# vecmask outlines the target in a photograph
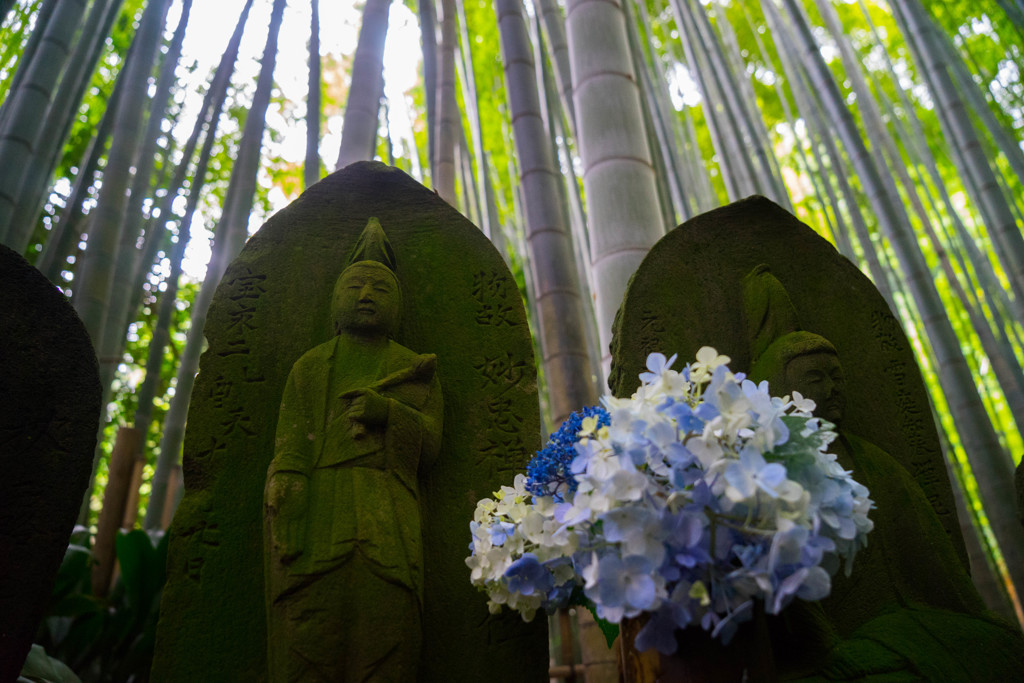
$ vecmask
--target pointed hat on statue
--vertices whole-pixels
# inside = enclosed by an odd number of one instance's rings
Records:
[[[363,262],[373,262],[381,264],[394,273],[396,269],[396,262],[394,250],[376,217],[371,217],[357,241],[347,267]]]
[[[769,266],[760,264],[744,277],[743,285],[745,310],[751,358],[750,378],[756,381],[767,379],[771,385],[783,380],[786,365],[795,357],[818,352],[837,353],[833,343],[820,335],[802,330],[797,311],[784,286],[771,272]]]

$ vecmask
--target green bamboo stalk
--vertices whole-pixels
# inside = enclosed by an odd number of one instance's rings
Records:
[[[395,166],[396,160],[391,132],[389,115],[390,107],[388,99],[385,95],[381,102],[381,124],[385,129],[384,143],[386,147],[387,153],[386,157],[388,165]]]
[[[274,0],[269,28],[255,94],[245,124],[236,160],[232,170],[221,219],[215,233],[213,251],[204,282],[193,303],[189,332],[178,370],[175,393],[164,422],[164,431],[160,445],[160,458],[173,464],[179,460],[189,405],[199,359],[204,341],[203,330],[215,289],[230,262],[242,248],[247,232],[248,219],[254,199],[267,111],[270,101],[279,34],[286,0]]]
[[[353,60],[352,73],[343,122],[341,145],[336,166],[336,171],[357,161],[372,159],[375,151],[379,119],[380,102],[383,95],[383,57],[388,25],[388,17],[391,0],[366,0],[357,46]]]
[[[555,167],[546,127],[541,115],[534,60],[521,0],[497,0],[495,7],[497,15],[516,151],[520,163],[519,178],[524,197],[528,262],[535,287],[534,300],[537,304],[539,333],[553,421],[560,422],[580,406],[592,404],[598,397],[591,377],[583,330],[582,305],[569,232],[564,220],[564,201],[560,191],[561,175]]]
[[[687,39],[691,42],[699,60],[698,67],[703,73],[702,79],[709,93],[705,101],[710,115],[718,117],[718,123],[726,148],[730,150],[730,161],[738,169],[737,177],[741,195],[766,194],[761,178],[758,164],[748,151],[752,143],[742,125],[732,90],[720,68],[720,51],[717,41],[710,41],[697,17],[703,17],[703,8],[694,9],[690,0],[671,0],[678,26],[686,31]]]
[[[184,0],[181,14],[157,81],[146,127],[140,139],[133,166],[135,170],[119,229],[120,241],[114,274],[114,283],[108,304],[107,321],[98,345],[101,377],[113,377],[123,352],[128,326],[136,311],[131,302],[140,298],[142,279],[138,273],[149,268],[158,243],[154,236],[157,231],[152,229],[140,249],[136,246],[143,233],[143,202],[150,189],[158,144],[172,95],[172,90],[193,0]]]
[[[930,20],[920,5],[912,0],[893,0],[894,15],[903,30],[936,100],[936,108],[946,136],[953,144],[954,156],[962,176],[969,180],[968,187],[979,210],[985,218],[985,223],[1000,261],[1011,284],[1019,314],[1024,315],[1024,238],[1004,195],[1001,191],[994,172],[975,129],[969,118],[964,100],[959,94],[947,70],[948,59],[945,52],[935,41]]]
[[[711,210],[720,204],[716,191],[709,175],[700,150],[694,121],[688,107],[684,105],[682,111],[685,135],[684,150],[689,151],[691,169],[694,169],[693,176],[698,179],[697,212],[702,212]]]
[[[732,26],[727,17],[721,0],[712,0],[710,7],[716,19],[715,25],[725,48],[726,68],[733,76],[739,88],[737,98],[744,110],[752,128],[752,136],[759,141],[767,167],[765,171],[767,178],[772,184],[777,202],[789,211],[794,211],[778,160],[773,151],[772,139],[764,120],[759,112],[756,95],[750,80],[746,73],[746,67]],[[753,35],[759,40],[756,30]]]
[[[741,8],[746,24],[753,36],[762,62],[776,74],[773,85],[786,122],[796,139],[795,149],[797,154],[798,165],[804,169],[813,186],[834,243],[841,254],[854,263],[859,262],[845,220],[831,181],[833,175],[825,172],[818,145],[813,135],[808,131],[807,139],[816,165],[812,167],[798,135],[795,116],[782,86],[782,80],[761,39],[753,23],[745,6]],[[826,196],[831,212],[831,217],[820,200],[821,195]],[[888,295],[888,287],[883,280],[883,295]],[[738,48],[733,57],[739,59]],[[749,81],[744,80],[745,84],[750,87]],[[725,21],[723,12],[721,21]],[[750,92],[752,97],[753,92],[751,87]]]
[[[435,137],[433,164],[432,162],[434,188],[440,197],[453,206],[458,205],[455,193],[455,178],[456,172],[454,152],[457,141],[457,129],[459,121],[455,82],[456,12],[454,0],[441,0],[442,13],[440,18],[441,40],[438,50],[438,69],[436,95],[436,128],[433,132]]]
[[[253,1],[248,0],[237,21],[235,28],[205,96],[193,130],[183,152],[183,158],[171,183],[172,192],[165,196],[161,209],[161,216],[168,215],[174,199],[181,191],[196,147],[205,127],[206,134],[193,177],[185,212],[179,224],[178,242],[171,260],[172,267],[181,265],[177,252],[183,252],[189,238],[192,218],[200,196],[200,190],[212,152],[218,126],[226,101],[230,82],[237,58],[244,30]],[[172,444],[164,451],[165,440],[162,440],[151,484],[152,491],[144,522],[145,529],[159,528],[162,520],[168,482],[176,464],[178,454]],[[140,414],[136,414],[136,427],[145,434],[149,431],[145,423],[151,417],[152,401],[149,391],[155,392],[155,384],[144,393],[140,387],[138,402]],[[146,381],[149,382],[150,374],[154,372],[154,383],[160,378],[157,358],[163,359],[163,349],[158,352],[152,348],[162,343],[165,347],[168,342],[154,332],[147,367]],[[172,272],[164,296],[177,289],[180,274]],[[184,424],[172,422],[169,426],[165,420],[165,434],[169,428],[183,431]],[[174,415],[184,417],[184,409],[179,408]],[[162,301],[157,325],[160,326],[159,316],[164,315]],[[168,301],[173,302],[175,297],[171,296]]]
[[[122,69],[110,95],[106,100],[107,104],[96,132],[89,144],[79,165],[69,198],[52,228],[35,265],[55,285],[62,286],[66,284],[60,274],[68,265],[67,259],[73,252],[81,236],[84,220],[83,203],[95,181],[100,159],[104,156],[113,128],[124,82]]]
[[[26,73],[30,70],[40,43],[46,32],[46,28],[59,0],[42,0],[35,17],[36,19],[29,37],[17,58],[17,66],[11,79],[6,97],[0,108],[0,130],[4,126],[13,97],[10,96],[16,92]],[[11,48],[20,48],[20,45],[15,46]],[[30,13],[25,15],[26,21]]]
[[[995,307],[1005,311],[1012,311],[1012,304],[1002,284],[997,280],[993,268],[986,255],[981,253],[974,239],[965,226],[959,212],[953,203],[924,134],[921,123],[907,94],[900,85],[894,66],[886,51],[882,51],[883,58],[889,78],[895,85],[895,89],[909,129],[905,129],[904,120],[894,117],[909,144],[905,146],[918,161],[924,165],[932,184],[943,203],[947,215],[952,222],[960,249],[967,257],[978,280],[978,288],[988,294],[987,298],[994,299]],[[863,0],[857,0],[865,22],[876,42],[884,45],[882,38],[872,21]],[[881,97],[887,99],[881,86],[875,88]],[[927,187],[926,183],[918,181],[920,185]]]
[[[494,229],[486,205],[486,189],[484,183],[486,168],[483,162],[484,156],[484,138],[478,103],[476,79],[473,63],[472,44],[469,34],[469,29],[462,3],[457,3],[457,23],[460,39],[459,65],[460,81],[462,83],[463,103],[466,110],[466,117],[470,127],[472,146],[472,158],[475,162],[475,174],[469,187],[474,188],[474,198],[478,207],[478,225],[489,239]]]
[[[795,0],[784,0],[796,28],[790,42],[798,41],[804,62],[834,126],[850,156],[879,218],[879,223],[896,252],[905,276],[905,283],[912,295],[934,352],[942,387],[976,477],[986,489],[986,509],[1015,584],[1024,587],[1024,529],[1015,518],[1011,459],[1001,447],[954,332],[935,288],[934,282],[918,246],[905,211],[898,201],[891,177],[882,174],[872,161],[808,26],[795,6]],[[776,11],[770,0],[761,3],[766,12]]]
[[[698,212],[699,201],[696,195],[702,191],[698,186],[700,175],[707,183],[707,177],[702,164],[694,163],[680,119],[670,103],[667,87],[669,80],[662,57],[653,48],[653,33],[646,3],[637,3],[635,7],[638,19],[638,41],[643,50],[648,72],[648,79],[656,102],[654,106],[659,113],[659,117],[667,129],[668,136],[671,141],[669,152],[672,159],[670,165],[674,168],[683,202],[683,210],[680,214],[684,221]]]
[[[846,37],[837,13],[827,0],[815,0],[828,29],[839,48],[846,70],[858,99],[859,107],[868,135],[875,143],[876,164],[881,168],[886,168],[885,160],[878,154],[879,150],[888,160],[888,167],[902,184],[930,241],[948,282],[956,295],[955,299],[962,303],[970,321],[970,326],[978,334],[982,347],[992,364],[1018,430],[1024,427],[1024,388],[1021,384],[1021,371],[1017,360],[1004,356],[981,310],[980,304],[970,288],[965,288],[951,262],[950,253],[936,231],[918,193],[918,185],[911,180],[906,165],[884,123],[878,106],[860,69],[860,61]],[[961,271],[967,272],[962,259],[959,264]]]
[[[1005,13],[1011,24],[1017,32],[1019,37],[1024,41],[1024,5],[1018,0],[996,0],[996,2]]]
[[[427,121],[428,140],[427,161],[429,168],[429,176],[432,184],[437,171],[434,167],[437,123],[437,60],[438,54],[437,35],[437,24],[434,0],[417,0],[421,35],[421,48],[423,59],[424,96]]]
[[[623,7],[627,14],[627,31],[643,97],[642,102],[645,106],[645,119],[650,125],[650,130],[654,135],[651,152],[659,179],[659,194],[663,197],[670,197],[672,210],[668,212],[663,209],[666,225],[674,225],[690,217],[683,183],[677,170],[682,166],[677,159],[675,140],[669,127],[666,122],[656,86],[650,72],[652,68],[651,57],[641,46],[645,43],[638,34],[636,18],[629,16],[630,8],[628,3]]]
[[[464,126],[459,125],[457,129],[456,162],[456,167],[458,171],[461,193],[459,193],[461,200],[459,208],[474,224],[480,226],[480,201],[476,189],[472,164],[472,153],[469,148]]]
[[[723,101],[707,66],[707,56],[695,35],[687,7],[677,0],[672,0],[671,4],[685,55],[685,63],[701,94],[704,117],[729,199],[736,200],[754,193],[748,159],[738,147],[723,120],[724,114],[719,114],[718,104]]]
[[[773,177],[772,170],[770,143],[759,134],[752,120],[754,116],[743,99],[736,75],[731,71],[719,38],[713,29],[704,10],[696,0],[686,0],[689,6],[691,19],[694,23],[698,38],[703,44],[707,52],[710,65],[724,99],[724,108],[737,140],[744,142],[742,152],[748,159],[754,191],[769,197],[786,208],[792,208],[787,192],[779,179]]]
[[[577,131],[575,108],[572,93],[572,82],[569,53],[565,29],[565,20],[560,9],[554,0],[534,0],[534,14],[540,16],[548,43],[551,59],[555,67],[555,77],[558,88],[559,98],[569,122],[573,137],[577,137]]]
[[[812,151],[819,169],[825,168],[824,160],[820,154],[815,139],[825,148],[827,158],[832,160],[833,173],[826,174],[826,178],[834,178],[837,183],[870,277],[893,311],[897,310],[887,273],[894,272],[885,267],[879,257],[879,251],[884,254],[884,248],[876,251],[869,230],[850,182],[843,170],[843,157],[836,145],[833,134],[823,120],[820,111],[822,105],[815,96],[810,85],[804,82],[804,72],[795,62],[788,50],[780,47],[777,51],[797,106],[797,110],[803,117],[808,130]],[[765,17],[773,36],[778,41],[780,35],[785,45],[788,37],[777,11],[765,11]]]
[[[183,265],[184,254],[190,238],[190,228],[199,200],[216,136],[216,131],[227,93],[227,79],[223,79],[224,83],[219,89],[210,117],[210,125],[197,161],[186,207],[180,220],[177,238],[170,257],[172,269],[166,282],[167,286],[161,297],[158,314],[148,351],[145,378],[137,391],[138,406],[133,426],[143,435],[143,450],[152,418],[152,412],[156,389],[159,384],[166,346],[170,343],[170,326],[177,298],[177,293]],[[151,493],[143,525],[147,529],[155,529],[160,527],[163,516],[167,485],[176,461],[173,451],[169,451],[167,456],[161,451],[156,462],[151,487]],[[179,168],[187,169],[191,161],[191,153],[183,158]]]
[[[566,30],[570,54],[574,103],[576,111],[591,248],[591,263],[594,271],[596,312],[602,349],[608,349],[614,316],[621,302],[627,282],[649,249],[665,232],[666,228],[658,208],[658,191],[647,147],[647,136],[622,7],[620,1],[568,0],[566,16]],[[602,358],[602,367],[608,368],[610,356]]]
[[[124,0],[104,0],[95,3],[88,13],[67,68],[47,110],[43,128],[48,133],[40,136],[38,148],[34,156],[38,160],[25,169],[15,211],[12,216],[9,231],[9,243],[28,245],[33,232],[36,228],[52,176],[60,161],[62,153],[78,115],[78,110],[104,47],[104,42],[121,8]]]
[[[102,339],[114,283],[114,270],[132,168],[141,138],[149,78],[160,43],[159,39],[170,0],[150,0],[143,15],[135,40],[139,45],[126,65],[125,88],[118,108],[111,148],[93,221],[85,256],[77,270],[77,285],[74,290],[74,304],[92,338],[98,340]]]
[[[664,71],[664,65],[658,55],[652,54],[647,59],[647,73],[641,76],[644,88],[654,98],[650,108],[657,113],[656,119],[665,138],[667,164],[671,170],[669,180],[678,196],[679,205],[677,211],[681,220],[687,220],[699,211],[700,201],[699,196],[706,188],[711,189],[703,163],[697,163],[690,152],[679,114],[672,106],[667,88],[668,78]],[[642,30],[639,38],[641,45],[650,44],[650,33],[644,8],[639,4]]]
[[[321,115],[321,91],[322,83],[321,72],[319,10],[319,0],[311,0],[311,27],[309,49],[309,67],[306,124],[306,153],[304,167],[304,187],[307,188],[319,181],[321,174],[321,162],[319,152],[319,146]]]
[[[948,36],[937,29],[934,24],[930,24],[930,32],[936,45],[945,51],[946,62],[950,69],[950,73],[958,90],[966,99],[971,111],[979,118],[982,129],[990,135],[993,143],[1004,156],[1011,168],[1018,178],[1024,178],[1024,152],[1002,122],[998,121],[986,100]]]
[[[108,328],[121,326],[117,311],[113,315],[110,302],[115,289],[115,274],[131,171],[141,140],[149,78],[155,61],[170,0],[149,0],[134,39],[139,45],[126,65],[125,90],[119,103],[111,148],[104,171],[101,189],[86,249],[80,266],[76,271],[78,282],[71,300],[92,339],[99,340],[100,381],[104,391],[104,406],[119,358],[102,355],[105,336],[112,334]],[[98,442],[89,484],[84,498],[79,520],[83,524],[87,523],[90,514],[89,505],[94,487],[96,470],[103,452],[102,445]],[[106,423],[103,419],[100,428],[100,438]]]
[[[686,187],[690,188],[694,214],[716,208],[720,203],[709,176],[708,167],[702,156],[689,106],[683,104],[681,110],[672,115],[668,114],[675,111],[672,104],[664,98],[670,94],[656,88],[663,102],[663,109],[673,125],[674,134],[680,142],[681,165],[687,181]],[[672,80],[668,71],[668,61],[677,65],[682,64],[682,58],[677,53],[679,48],[686,48],[682,43],[670,41],[663,58],[656,58],[652,51],[652,64],[657,66],[657,70],[653,73],[652,82],[669,84]],[[644,44],[654,44],[654,38],[650,20],[645,3],[636,4],[644,33]],[[713,146],[718,142],[717,129],[709,128],[715,124],[712,119],[708,124]],[[683,96],[677,84],[677,94],[682,100]],[[663,8],[656,6],[659,11]]]
[[[0,191],[0,241],[20,253],[25,249],[27,237],[11,234],[11,224],[27,167],[33,164],[46,162],[37,153],[46,113],[65,67],[87,0],[65,0],[54,7],[50,19],[38,28],[43,32],[34,54],[27,63],[25,74],[12,91],[0,130]],[[11,240],[17,236],[17,243]]]
[[[563,222],[571,229],[569,233],[580,291],[580,302],[584,318],[583,331],[589,363],[589,374],[595,380],[602,375],[600,363],[601,354],[598,339],[598,331],[593,303],[592,272],[589,259],[589,243],[587,238],[585,214],[580,188],[580,183],[571,160],[570,136],[566,112],[562,110],[558,87],[551,74],[551,70],[546,70],[542,101],[546,102],[550,117],[549,126],[549,135],[551,139],[556,170],[560,172],[563,182],[558,185],[560,197],[559,201],[563,209]],[[563,164],[559,156],[567,160]]]
[[[485,206],[488,219],[487,223],[491,229],[491,233],[487,236],[508,265],[510,261],[504,230],[501,224],[495,191],[492,178],[497,173],[490,159],[489,155],[485,152],[480,164],[483,168],[484,196]]]

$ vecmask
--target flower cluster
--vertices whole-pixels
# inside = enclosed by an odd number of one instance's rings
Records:
[[[467,559],[473,583],[487,592],[492,612],[507,604],[530,620],[539,608],[553,609],[581,596],[593,604],[599,617],[613,623],[645,613],[651,617],[636,639],[637,648],[674,652],[675,630],[696,624],[727,642],[739,624],[751,617],[754,600],[762,600],[768,613],[779,613],[794,597],[818,601],[831,591],[831,576],[845,557],[847,573],[873,525],[866,514],[873,505],[866,490],[826,450],[835,435],[831,425],[812,416],[813,402],[799,395],[771,397],[766,381],[758,384],[728,370],[728,358],[705,346],[681,372],[670,369],[676,359],[651,353],[638,390],[630,399],[603,398],[603,406],[572,415],[531,463],[528,474],[478,503],[472,527],[472,555]]]
[[[599,406],[585,408],[570,415],[556,432],[550,436],[544,448],[538,452],[528,466],[527,490],[534,495],[541,496],[548,495],[553,497],[559,502],[564,502],[566,495],[575,494],[577,482],[571,470],[571,466],[577,455],[575,448],[584,420],[592,417],[597,418],[597,427],[606,426],[610,423],[610,417],[607,411]]]

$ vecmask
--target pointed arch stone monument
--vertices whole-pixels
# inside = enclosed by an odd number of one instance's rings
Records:
[[[0,680],[14,680],[21,669],[49,603],[56,575],[63,559],[89,480],[100,416],[101,394],[96,356],[86,330],[66,297],[21,255],[0,244],[0,469],[0,673]]]
[[[858,553],[851,577],[836,573],[830,596],[817,603],[794,602],[779,616],[743,625],[735,643],[724,647],[692,628],[682,633],[676,663],[689,660],[702,675],[748,666],[754,678],[794,680],[900,680],[916,676],[929,680],[1017,679],[1024,674],[1024,642],[1018,628],[986,610],[971,581],[951,489],[925,389],[909,342],[885,301],[866,276],[796,217],[764,197],[752,197],[695,217],[667,234],[653,247],[629,283],[613,329],[611,388],[616,396],[630,396],[649,352],[678,353],[683,364],[706,344],[729,356],[732,371],[749,373],[754,381],[769,379],[773,395],[787,395],[798,386],[811,396],[811,376],[827,376],[840,391],[821,391],[817,413],[837,423],[839,437],[833,447],[842,465],[868,486],[877,507],[869,516],[876,523],[865,550]],[[651,658],[640,656],[625,666],[652,671]]]
[[[401,295],[401,321],[393,336],[403,358],[435,356],[416,376],[390,384],[391,362],[371,387],[385,402],[366,400],[366,415],[406,409],[393,401],[419,405],[421,412],[443,404],[442,427],[434,465],[418,468],[418,503],[422,526],[422,644],[415,681],[483,680],[501,671],[512,680],[539,680],[547,676],[547,644],[544,623],[524,624],[516,614],[489,615],[485,596],[470,585],[465,559],[474,504],[524,468],[540,439],[539,411],[531,340],[518,290],[503,260],[480,231],[442,200],[401,171],[367,161],[330,175],[269,220],[251,239],[224,276],[212,303],[205,333],[209,342],[194,389],[184,447],[185,495],[172,523],[167,585],[164,590],[153,675],[154,681],[268,681],[268,597],[265,603],[264,486],[271,501],[268,467],[291,474],[302,469],[275,458],[275,436],[285,439],[277,421],[287,413],[281,397],[306,395],[298,384],[286,395],[286,382],[299,360],[337,339],[330,312],[336,284],[352,258],[356,242],[372,217],[377,219],[392,247]],[[315,618],[295,621],[316,636]],[[408,513],[393,522],[402,528],[412,523]],[[367,542],[350,535],[327,542]],[[352,495],[367,496],[366,488],[355,487]],[[368,417],[364,422],[371,433],[377,424]]]

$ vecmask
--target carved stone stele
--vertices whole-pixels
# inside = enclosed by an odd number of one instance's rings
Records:
[[[831,447],[842,465],[870,490],[877,507],[868,516],[876,523],[848,578],[841,571],[832,577],[832,594],[818,603],[796,600],[777,617],[760,617],[742,627],[735,643],[724,647],[693,628],[680,633],[678,657],[693,680],[715,680],[727,667],[749,668],[750,679],[816,680],[901,680],[919,675],[926,680],[1018,680],[1024,673],[1024,642],[1017,627],[986,610],[971,582],[947,474],[923,384],[911,348],[898,323],[871,282],[815,232],[768,199],[753,197],[695,217],[666,235],[651,250],[629,284],[614,328],[611,385],[616,396],[631,395],[648,352],[677,353],[684,363],[702,346],[712,346],[731,358],[730,369],[768,382],[771,394],[781,396],[797,390],[819,402],[815,413],[837,423],[839,437]],[[650,658],[636,656],[626,667],[644,670]]]
[[[214,297],[205,332],[210,345],[202,359],[192,399],[184,451],[185,495],[172,523],[167,585],[164,592],[153,672],[154,681],[260,681],[268,678],[264,553],[264,489],[275,450],[275,436],[288,374],[302,355],[335,337],[330,313],[333,289],[370,217],[377,217],[394,249],[402,295],[401,321],[393,340],[413,354],[436,354],[436,376],[443,394],[443,435],[435,463],[418,478],[423,549],[422,651],[416,677],[422,681],[485,680],[500,670],[518,680],[541,680],[547,673],[547,641],[543,620],[525,625],[517,614],[489,615],[485,596],[471,586],[465,560],[474,505],[523,469],[540,442],[539,411],[531,340],[517,288],[502,259],[480,231],[445,202],[401,171],[376,163],[355,163],[319,182],[261,227],[228,270]]]

